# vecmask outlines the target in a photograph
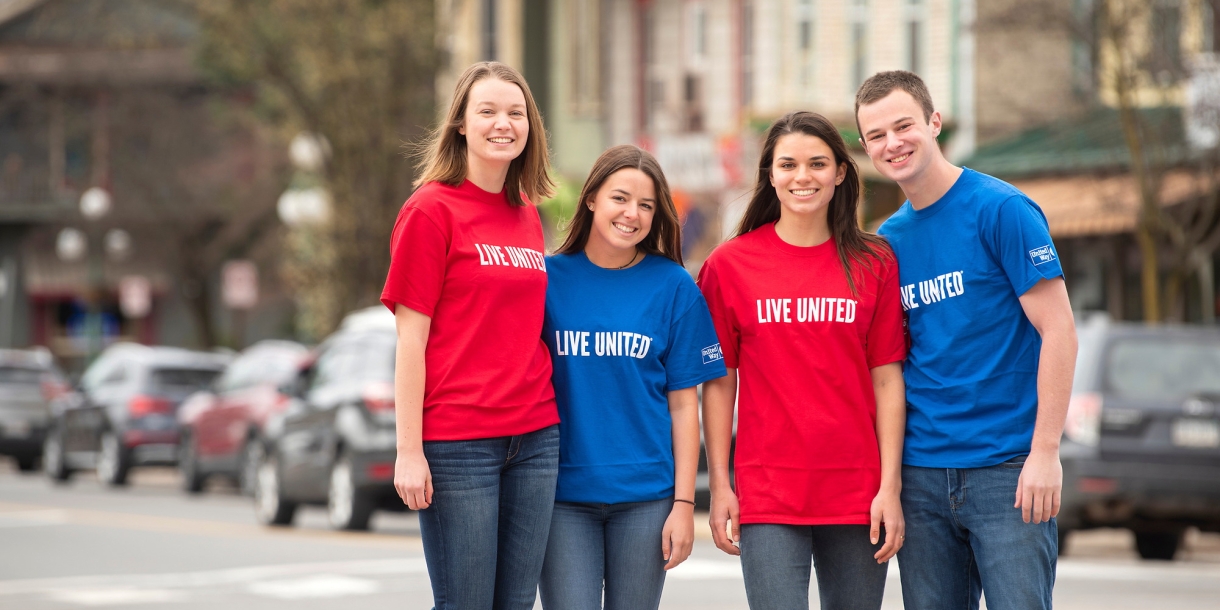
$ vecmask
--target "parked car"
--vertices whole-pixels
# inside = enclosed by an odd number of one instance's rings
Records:
[[[1188,527],[1220,532],[1220,329],[1205,327],[1136,325],[1110,322],[1098,316],[1081,325],[1079,331],[1080,345],[1073,390],[1061,451],[1064,473],[1062,507],[1058,520],[1061,550],[1070,531],[1095,527],[1123,527],[1134,532],[1137,551],[1142,558],[1172,560]]]
[[[67,384],[46,350],[18,350],[0,349],[0,455],[8,455],[16,460],[19,470],[26,472],[36,470],[42,451],[43,442],[50,420],[50,402],[67,391]]]
[[[53,422],[43,447],[44,469],[53,480],[66,481],[76,469],[95,468],[99,481],[112,486],[125,485],[131,467],[146,465],[172,465],[176,462],[179,434],[176,411],[183,399],[202,388],[207,388],[232,358],[228,355],[125,343],[109,346],[82,375],[78,388],[52,403]]]
[[[393,315],[380,306],[349,314],[337,332],[324,341],[285,391],[291,397],[287,409],[269,419],[264,430],[268,438],[267,450],[259,466],[255,488],[256,516],[263,525],[290,525],[300,504],[326,505],[331,525],[336,529],[365,530],[375,509],[405,510],[392,485],[396,449],[393,390],[396,337]]]
[[[218,474],[233,479],[244,493],[253,494],[256,468],[263,450],[264,437],[263,428],[268,417],[284,409],[288,403],[288,397],[279,390],[296,376],[299,364],[308,353],[306,346],[291,341],[269,340],[257,343],[244,351],[230,364],[209,389],[197,392],[186,400],[177,413],[181,432],[178,463],[184,490],[193,493],[201,492],[208,477]]]

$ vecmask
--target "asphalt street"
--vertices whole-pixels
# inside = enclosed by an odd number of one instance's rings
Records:
[[[53,485],[40,475],[20,475],[7,462],[0,462],[0,609],[25,610],[99,608],[244,610],[282,608],[298,610],[346,608],[356,601],[363,610],[412,610],[432,607],[416,518],[410,513],[378,513],[370,533],[329,532],[322,509],[303,509],[294,528],[265,528],[255,525],[250,501],[223,484],[213,484],[206,495],[188,496],[178,490],[175,472],[166,468],[135,472],[130,488],[104,489],[85,471],[68,485]],[[1129,533],[1101,530],[1075,534],[1059,567],[1055,601],[1059,609],[1220,609],[1220,535],[1192,532],[1178,562],[1145,562],[1136,558]],[[739,563],[715,548],[706,532],[706,514],[697,515],[698,539],[693,557],[668,576],[662,609],[746,609]],[[897,566],[891,566],[884,608],[902,608]],[[811,607],[818,608],[814,590]]]

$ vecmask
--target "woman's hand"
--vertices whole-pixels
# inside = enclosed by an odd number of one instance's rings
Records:
[[[394,486],[399,496],[411,510],[422,510],[427,508],[432,504],[433,490],[432,479],[427,461],[421,449],[416,451],[399,451],[396,459],[394,475]]]
[[[877,545],[880,535],[880,526],[884,523],[885,531],[885,544],[873,555],[879,564],[891,559],[903,545],[905,534],[905,523],[899,496],[899,492],[890,490],[881,490],[872,501],[870,512],[871,517],[870,542]]]
[[[693,505],[682,502],[675,502],[663,528],[662,537],[662,546],[663,556],[667,561],[664,569],[669,570],[677,566],[687,559],[692,551],[694,534]]]
[[[740,542],[740,517],[738,500],[734,492],[730,489],[712,490],[710,524],[715,545],[721,550],[731,555],[740,555],[740,550],[736,544]],[[727,526],[731,523],[731,533],[726,532]]]

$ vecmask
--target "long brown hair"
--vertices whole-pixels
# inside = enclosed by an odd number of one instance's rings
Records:
[[[775,121],[768,130],[762,150],[754,192],[735,234],[739,236],[780,219],[781,205],[775,189],[770,180],[776,145],[781,136],[798,133],[813,136],[825,142],[833,151],[836,166],[845,166],[845,179],[836,187],[828,208],[828,224],[852,294],[857,296],[856,275],[860,268],[867,268],[874,271],[869,259],[882,263],[893,260],[893,253],[885,239],[862,230],[858,225],[857,212],[863,188],[858,168],[848,153],[846,144],[838,130],[822,115],[806,111],[793,111]]]
[[[606,150],[595,162],[582,189],[574,217],[569,224],[569,235],[556,252],[566,254],[583,251],[591,233],[593,213],[589,205],[609,177],[620,169],[633,168],[641,171],[652,180],[656,196],[657,208],[654,213],[650,231],[636,247],[644,252],[668,258],[682,266],[681,232],[677,211],[666,179],[658,162],[649,152],[632,145],[619,145]]]
[[[424,152],[418,166],[420,173],[414,184],[415,188],[432,181],[458,186],[467,176],[467,148],[466,137],[460,133],[471,91],[475,83],[488,78],[496,78],[518,86],[524,94],[529,131],[524,149],[510,164],[505,183],[506,193],[511,205],[523,206],[522,191],[533,203],[538,203],[544,198],[553,196],[555,185],[550,176],[550,164],[546,133],[540,113],[528,85],[520,73],[511,67],[498,62],[480,62],[472,65],[459,77],[445,121],[439,125],[424,142]]]

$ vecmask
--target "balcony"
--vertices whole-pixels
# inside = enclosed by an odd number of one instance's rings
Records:
[[[44,168],[22,168],[20,161],[11,155],[0,168],[0,224],[25,224],[54,222],[70,218],[74,214],[79,194],[72,189],[60,187],[52,188],[49,171]]]

